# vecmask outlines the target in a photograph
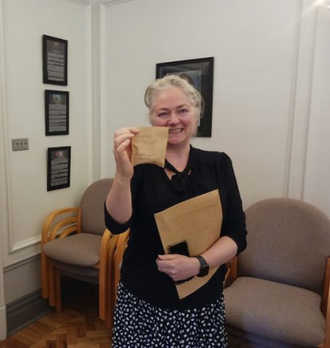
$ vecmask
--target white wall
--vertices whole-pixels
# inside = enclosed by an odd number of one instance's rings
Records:
[[[3,270],[2,260],[0,257],[0,340],[2,340],[6,338],[7,334],[7,321],[6,317],[7,317],[6,309],[6,305],[4,293],[4,287],[5,287],[3,274],[2,270]],[[0,243],[2,239],[1,233],[0,236]]]
[[[8,303],[28,293],[40,288],[39,261],[35,256],[40,253],[40,235],[43,222],[47,214],[56,209],[68,206],[77,206],[83,191],[93,179],[92,132],[93,134],[92,103],[92,36],[91,26],[92,2],[87,0],[0,0],[0,64],[1,75],[0,122],[1,126],[0,135],[0,199],[1,209],[0,213],[1,255],[4,272],[5,303]],[[43,34],[68,40],[68,86],[61,86],[42,83],[42,38]],[[70,134],[65,136],[45,136],[44,93],[45,89],[70,91]],[[55,146],[71,146],[71,187],[47,192],[47,148]],[[29,151],[12,152],[11,143],[12,138],[29,138]],[[0,289],[2,299],[4,289]]]
[[[146,110],[143,104],[143,96],[145,88],[155,76],[155,63],[213,56],[215,60],[213,106],[213,132],[211,138],[198,138],[193,141],[194,145],[206,149],[224,151],[233,159],[245,207],[262,198],[288,195],[290,178],[290,156],[295,145],[292,137],[294,121],[295,108],[299,102],[297,98],[297,72],[302,63],[299,54],[301,42],[312,53],[313,43],[309,36],[313,37],[315,28],[312,24],[317,12],[311,5],[314,1],[286,0],[223,1],[215,0],[194,1],[188,0],[140,0],[126,2],[116,6],[107,7],[104,12],[105,34],[106,87],[104,92],[106,105],[103,116],[105,125],[104,138],[108,141],[103,156],[107,164],[103,171],[109,176],[113,175],[115,167],[111,152],[113,130],[126,125],[138,125],[147,123]],[[312,62],[299,72],[303,77],[310,72]],[[309,94],[311,87],[309,83],[305,89]]]
[[[312,82],[313,88],[311,98],[309,127],[308,138],[308,149],[306,159],[306,166],[304,186],[304,199],[319,207],[330,216],[330,157],[329,153],[330,143],[330,56],[330,9],[319,13],[318,23],[315,40],[315,48],[314,71]]]

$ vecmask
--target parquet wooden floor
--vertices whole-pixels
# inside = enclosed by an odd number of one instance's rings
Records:
[[[77,282],[67,281],[67,284],[63,280],[62,284],[66,289],[63,295],[63,313],[57,313],[53,312],[40,319],[3,341],[0,341],[0,348],[111,348],[111,344],[110,331],[106,328],[105,323],[98,318],[98,304],[97,289],[91,284]],[[228,348],[253,348],[250,345],[229,337]]]
[[[70,309],[64,309],[63,313],[52,313],[32,324],[10,337],[0,343],[0,348],[65,348],[83,348],[87,347],[92,348],[110,348],[110,333],[103,323],[98,320],[97,313],[83,313]]]
[[[64,301],[64,308],[62,313],[57,313],[53,312],[33,323],[5,340],[0,342],[0,348],[111,348],[110,337],[110,331],[106,328],[105,323],[98,318],[98,300],[94,288],[83,289],[81,296],[72,296]]]

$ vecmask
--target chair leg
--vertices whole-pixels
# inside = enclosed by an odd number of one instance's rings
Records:
[[[115,276],[114,268],[115,260],[114,255],[117,246],[118,236],[116,235],[111,237],[110,244],[108,254],[108,272],[106,281],[107,289],[107,308],[105,312],[105,320],[107,328],[112,332],[113,321],[113,317],[114,307],[116,299],[116,287],[114,286]]]
[[[108,281],[107,281],[109,276],[108,267],[107,269],[107,277],[104,276],[99,278],[99,316],[101,320],[106,320],[106,318],[109,306],[109,292]]]
[[[112,328],[113,324],[113,320],[116,302],[117,296],[117,290],[120,278],[121,268],[121,264],[123,257],[124,252],[126,248],[129,235],[129,231],[119,235],[116,246],[111,259],[109,263],[110,265],[110,275],[109,279],[110,283],[109,288],[110,286],[110,299],[109,314],[107,324]]]
[[[48,267],[48,262],[47,257],[42,251],[41,256],[41,282],[42,296],[45,300],[46,299],[49,297],[49,288],[48,271],[47,273]]]
[[[62,308],[61,291],[61,276],[58,270],[55,269],[54,271],[55,285],[55,308],[56,312],[62,312]]]
[[[49,290],[48,297],[48,301],[50,306],[53,307],[55,306],[55,283],[54,279],[55,275],[54,272],[54,268],[51,263],[52,262],[48,262],[48,292]]]
[[[100,253],[99,272],[99,316],[101,320],[106,320],[109,303],[108,297],[109,289],[108,279],[109,275],[109,264],[110,252],[114,245],[114,238],[115,236],[111,234],[109,230],[105,230],[102,238],[101,245]]]
[[[112,257],[112,262],[110,261],[109,273],[108,284],[108,309],[106,313],[106,318],[105,323],[106,321],[106,327],[112,331],[113,325],[114,310],[116,299],[116,292],[115,281],[113,255]]]

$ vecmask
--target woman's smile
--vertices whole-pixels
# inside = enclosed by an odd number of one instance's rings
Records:
[[[181,133],[183,130],[183,128],[169,128],[169,132],[170,134],[174,134]]]

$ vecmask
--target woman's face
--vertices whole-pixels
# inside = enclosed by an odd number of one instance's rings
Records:
[[[189,143],[190,139],[195,133],[197,125],[196,109],[195,109],[187,95],[183,92],[181,88],[173,86],[159,92],[159,93],[155,99],[153,111],[150,117],[151,124],[154,126],[163,127],[168,127],[169,131],[168,144],[173,145],[184,144]]]

